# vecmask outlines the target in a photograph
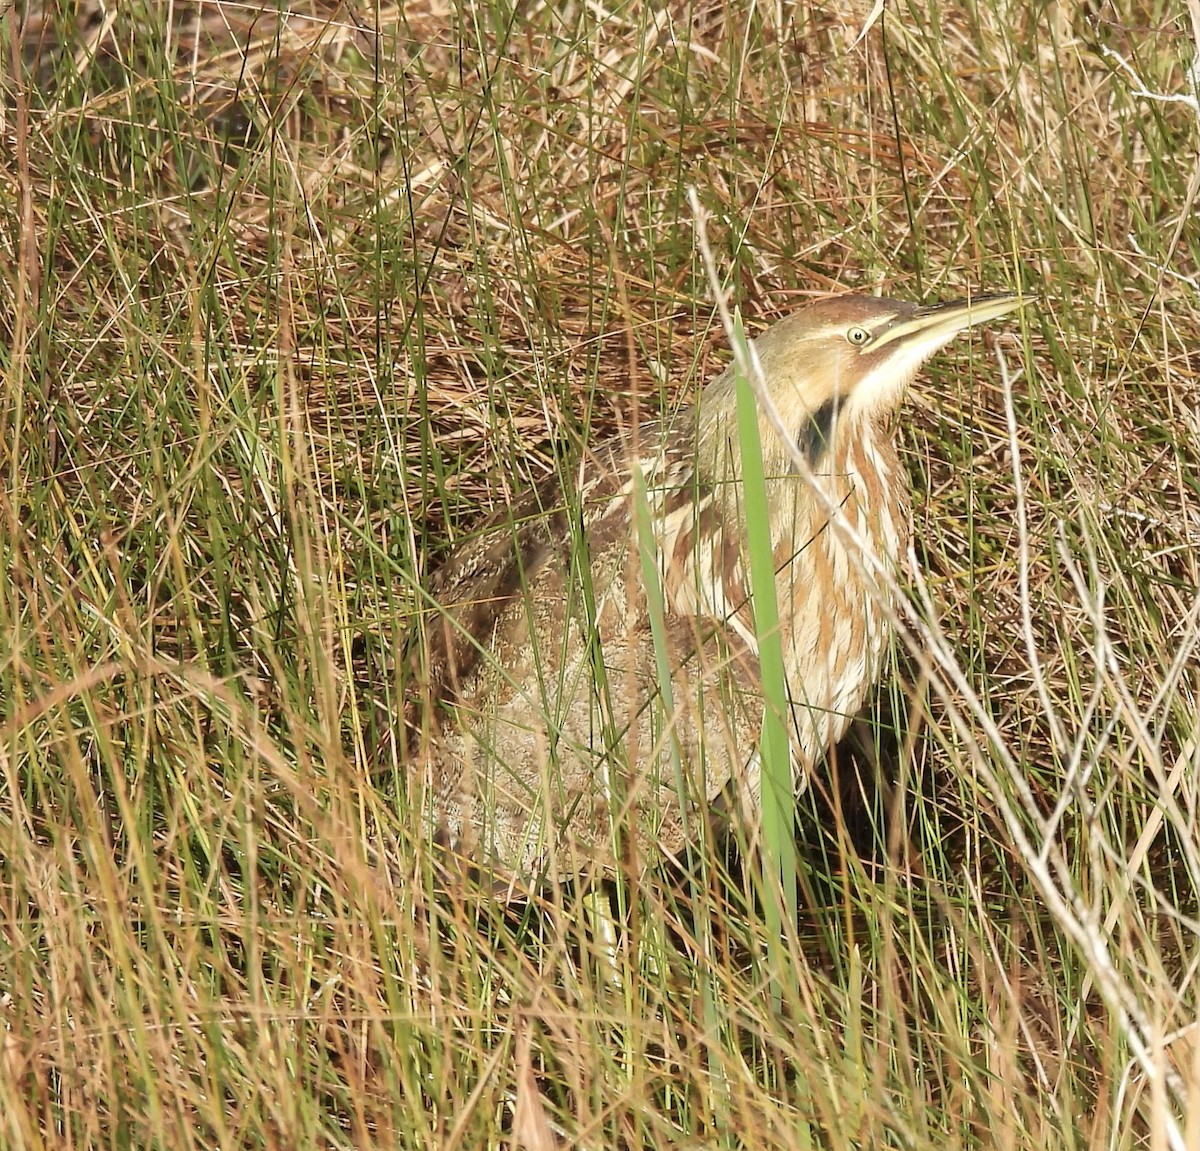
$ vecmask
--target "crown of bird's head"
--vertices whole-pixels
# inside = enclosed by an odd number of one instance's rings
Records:
[[[794,441],[814,464],[830,443],[835,427],[850,430],[889,414],[898,406],[922,363],[964,330],[1007,314],[1031,299],[1005,293],[924,306],[880,297],[848,296],[817,301],[779,322],[752,342],[771,397],[786,428],[793,429]],[[735,409],[735,374],[732,366],[706,387],[699,404],[701,441],[721,438]],[[777,438],[763,412],[760,417],[764,453]]]

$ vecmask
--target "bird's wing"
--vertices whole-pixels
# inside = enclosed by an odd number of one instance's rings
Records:
[[[514,504],[502,508],[487,519],[477,534],[459,546],[429,580],[430,602],[427,614],[424,651],[415,655],[414,662],[424,657],[424,674],[416,678],[426,681],[435,697],[456,694],[456,684],[474,674],[501,618],[512,603],[523,595],[530,581],[556,553],[556,541],[569,532],[565,500],[558,477],[551,477]]]
[[[642,472],[662,589],[671,664],[685,678],[725,673],[720,669],[736,667],[735,677],[746,685],[756,681],[757,650],[742,561],[742,525],[731,522],[711,483],[696,470],[693,440],[655,426],[643,428],[644,442],[658,449],[635,457],[623,440],[604,441],[588,454],[569,499],[555,475],[517,502],[491,516],[473,538],[462,544],[432,576],[423,645],[411,657],[412,682],[426,687],[431,699],[454,705],[477,689],[479,675],[492,652],[528,642],[530,621],[558,631],[567,624],[549,599],[567,600],[581,531],[591,566],[600,637],[620,661],[634,660],[642,674],[653,675],[654,658],[645,591],[631,547],[637,515],[632,474],[635,458]],[[612,590],[621,603],[612,617],[599,602],[612,580],[633,580],[628,592]],[[537,639],[554,649],[561,635],[540,635]]]
[[[587,456],[571,495],[565,494],[561,477],[554,474],[515,502],[490,516],[474,536],[457,547],[430,579],[425,644],[422,669],[414,663],[415,679],[428,684],[435,698],[456,696],[455,685],[474,675],[508,621],[525,616],[515,608],[523,603],[536,583],[541,595],[557,594],[550,568],[567,574],[581,533],[591,546],[600,542],[594,536],[607,531],[629,479],[629,460],[619,439],[602,441]]]

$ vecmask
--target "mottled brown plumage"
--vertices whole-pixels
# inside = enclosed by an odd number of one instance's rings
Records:
[[[568,493],[555,478],[494,516],[435,573],[417,674],[430,704],[418,743],[430,824],[451,857],[517,890],[613,857],[620,827],[645,850],[678,851],[688,822],[729,786],[744,816],[753,817],[760,793],[757,747],[763,716],[749,585],[733,371],[727,370],[705,387],[698,405],[661,424],[642,425],[636,444],[614,437],[587,450]],[[927,308],[869,296],[817,301],[766,331],[753,345],[774,405],[793,442],[782,443],[765,411],[760,417],[785,666],[791,700],[790,731],[794,774],[801,780],[845,730],[877,677],[888,637],[887,594],[859,543],[889,566],[904,552],[909,528],[908,483],[897,459],[889,420],[921,363],[963,329],[1019,307],[1016,297],[990,297]],[[663,597],[663,642],[655,648],[639,541],[655,565]],[[634,473],[644,476],[651,538],[638,541]],[[671,671],[665,686],[658,669],[664,656]],[[830,525],[836,513],[850,533]]]

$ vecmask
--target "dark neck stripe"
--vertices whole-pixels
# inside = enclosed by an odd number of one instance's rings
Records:
[[[811,467],[815,467],[821,460],[830,446],[835,422],[841,405],[841,397],[834,396],[823,402],[811,415],[801,428],[797,440],[797,445]]]

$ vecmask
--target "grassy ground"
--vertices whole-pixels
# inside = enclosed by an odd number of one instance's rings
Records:
[[[298,0],[290,15],[254,4],[48,1],[1,10],[0,349],[0,1141],[15,1147],[400,1146],[1118,1148],[1199,1145],[1200,1076],[1194,1075],[1200,839],[1197,835],[1200,251],[1192,216],[1200,120],[1188,78],[1197,40],[1188,12],[1157,4],[892,6],[880,23],[861,5],[351,5]],[[1042,301],[997,339],[966,341],[925,372],[901,423],[904,455],[917,495],[915,609],[857,757],[845,751],[801,813],[801,915],[781,948],[724,857],[617,886],[612,954],[568,887],[523,912],[435,897],[399,763],[372,777],[396,707],[394,667],[425,575],[477,515],[562,464],[588,436],[690,396],[727,356],[696,246],[687,188],[704,204],[717,263],[752,330],[827,289],[864,288],[920,300],[1019,286]]]

